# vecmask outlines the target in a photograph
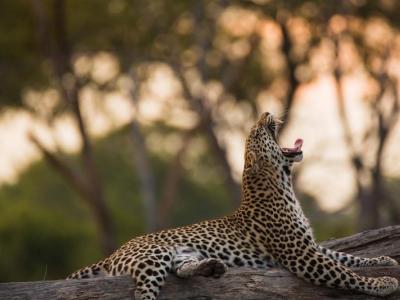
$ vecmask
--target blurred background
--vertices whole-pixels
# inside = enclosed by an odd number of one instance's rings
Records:
[[[293,169],[297,193],[319,240],[343,236],[362,230],[400,223],[400,130],[399,125],[400,33],[400,2],[395,0],[291,1],[254,0],[240,1],[172,0],[156,1],[122,0],[77,1],[67,0],[18,0],[0,2],[0,281],[18,281],[62,278],[81,266],[95,262],[132,237],[155,230],[182,225],[227,214],[238,206],[245,139],[249,129],[260,113],[270,111],[285,120],[279,137],[281,145],[290,147],[298,136],[304,139],[304,160]]]

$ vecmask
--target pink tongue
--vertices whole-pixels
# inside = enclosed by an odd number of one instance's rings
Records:
[[[294,151],[298,152],[301,151],[301,148],[303,144],[303,140],[301,139],[297,139],[295,142],[293,150]]]
[[[284,151],[289,152],[300,152],[301,150],[301,148],[303,144],[303,140],[301,139],[297,139],[294,144],[294,147],[292,148],[283,148]]]

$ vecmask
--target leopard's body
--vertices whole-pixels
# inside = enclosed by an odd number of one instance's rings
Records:
[[[68,278],[83,278],[129,274],[135,280],[137,287],[135,294],[136,300],[155,300],[168,274],[173,273],[180,277],[188,277],[198,275],[219,277],[226,271],[226,267],[243,266],[262,268],[279,265],[300,277],[314,284],[345,289],[350,289],[374,295],[388,295],[397,289],[398,283],[395,278],[387,277],[370,278],[359,276],[346,267],[352,267],[378,265],[397,265],[396,261],[388,257],[362,258],[326,249],[316,244],[309,224],[293,191],[290,170],[293,162],[302,160],[302,152],[286,152],[277,145],[276,138],[276,121],[270,113],[264,113],[252,129],[246,142],[245,167],[243,174],[242,199],[240,207],[231,215],[217,220],[206,221],[185,227],[163,231],[135,238],[128,242],[109,257],[98,263],[75,272]]]

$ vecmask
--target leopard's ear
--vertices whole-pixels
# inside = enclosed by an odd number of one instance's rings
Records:
[[[256,153],[253,151],[249,151],[246,153],[245,162],[245,172],[246,172],[251,175],[256,175],[259,171],[261,168],[261,162],[258,157]]]

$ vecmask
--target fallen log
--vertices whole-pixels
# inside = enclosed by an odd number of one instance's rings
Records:
[[[277,269],[264,270],[244,268],[231,268],[221,279],[215,279],[198,277],[189,279],[180,279],[170,276],[159,297],[160,300],[233,300],[290,299],[311,300],[345,299],[354,300],[376,299],[378,298],[354,292],[319,287],[309,284],[295,277],[285,270]],[[128,276],[79,280],[64,280],[33,282],[0,283],[0,300],[53,299],[67,300],[74,299],[82,300],[91,299],[100,299],[111,300],[116,299],[129,300],[134,299],[134,284]],[[349,237],[327,241],[322,243],[327,247],[357,255],[368,257],[386,255],[400,261],[400,226],[391,226],[380,229],[360,233]],[[392,276],[400,280],[400,266],[393,266],[389,267],[374,267],[353,269],[358,273],[365,276]],[[385,299],[400,299],[400,290]]]

